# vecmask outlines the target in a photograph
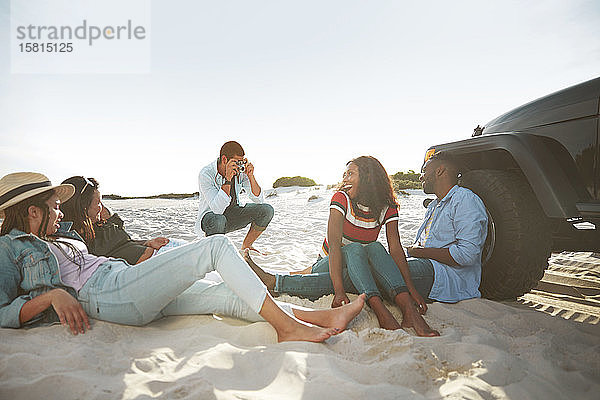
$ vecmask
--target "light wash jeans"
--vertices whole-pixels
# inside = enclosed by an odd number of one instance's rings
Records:
[[[155,256],[135,266],[131,266],[120,260],[111,260],[102,264],[78,293],[78,299],[89,316],[96,319],[128,325],[143,325],[163,316],[191,314],[210,314],[215,313],[253,321],[263,320],[258,314],[265,300],[267,293],[266,287],[258,278],[241,257],[228,238],[222,235],[216,235],[198,240]],[[214,270],[218,271],[225,282],[217,283],[201,279],[209,272]],[[288,307],[282,307],[289,315],[292,310]]]
[[[342,275],[345,291],[351,293],[366,293],[368,298],[375,296],[384,297],[392,302],[397,294],[408,290],[398,267],[393,259],[381,243],[373,242],[367,245],[352,243],[342,247],[343,260]],[[303,275],[276,275],[275,292],[287,293],[311,299],[315,299],[334,292],[329,272],[328,256],[319,260],[313,265],[311,274]],[[433,284],[434,271],[431,262],[426,259],[416,259],[412,258],[407,260],[412,279],[416,289],[426,300]]]
[[[180,246],[190,243],[191,242],[181,239],[169,238],[169,243],[162,247],[158,250],[155,250],[153,256],[164,253],[165,252],[173,249]]]

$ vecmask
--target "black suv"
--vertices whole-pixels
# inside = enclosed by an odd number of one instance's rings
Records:
[[[473,190],[485,203],[489,218],[488,235],[484,249],[482,277],[480,289],[484,297],[501,300],[515,298],[532,289],[542,277],[551,251],[600,251],[600,77],[560,91],[526,104],[494,119],[482,128],[478,126],[470,139],[432,146],[427,153],[444,150],[453,154],[464,165],[460,184]]]

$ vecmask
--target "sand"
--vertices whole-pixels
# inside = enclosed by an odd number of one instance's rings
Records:
[[[62,326],[54,326],[22,330],[2,329],[0,348],[0,399],[37,399],[41,398],[88,399],[172,398],[181,399],[402,399],[597,399],[600,388],[600,255],[591,253],[562,253],[552,255],[549,270],[537,289],[514,302],[495,302],[484,299],[475,299],[453,304],[432,303],[425,319],[442,334],[440,338],[418,338],[412,332],[379,330],[373,313],[365,308],[346,331],[322,344],[295,342],[277,344],[274,330],[266,323],[253,323],[217,316],[168,317],[144,327],[131,327],[97,321],[86,335],[73,336]],[[255,245],[268,255],[255,258],[259,264],[272,271],[289,271],[301,269],[313,263],[326,228],[328,202],[332,191],[291,188],[277,191],[277,195],[267,199],[277,210],[273,222]],[[192,240],[198,201],[191,200],[132,200],[107,202],[123,217],[130,232],[140,238],[162,235],[183,240]],[[410,243],[424,213],[422,191],[410,191],[411,195],[401,198],[400,227],[403,243]],[[313,307],[329,307],[331,295],[314,302],[282,295],[283,300]],[[239,248],[244,232],[236,232],[229,236]],[[399,318],[400,312],[392,306],[393,313]]]

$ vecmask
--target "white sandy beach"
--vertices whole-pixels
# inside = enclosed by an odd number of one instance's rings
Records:
[[[142,399],[146,398],[185,399],[422,399],[597,399],[600,390],[600,255],[591,253],[561,253],[553,255],[548,272],[538,288],[515,302],[498,302],[476,299],[453,304],[431,303],[425,320],[442,334],[440,338],[418,338],[413,332],[380,330],[372,312],[365,308],[346,331],[322,344],[294,342],[277,344],[274,330],[266,323],[252,323],[216,316],[168,317],[144,327],[131,327],[92,320],[92,331],[75,337],[64,327],[54,326],[23,330],[1,329],[0,358],[0,399]],[[314,262],[326,229],[330,192],[321,187],[314,189],[298,188],[279,190],[277,196],[267,198],[277,211],[271,224],[255,246],[269,254],[254,259],[267,270],[282,272],[305,268]],[[123,200],[106,202],[125,219],[127,230],[140,239],[160,235],[191,241],[197,210],[196,200]],[[410,190],[411,196],[401,196],[400,228],[403,244],[411,243],[425,210],[422,206],[424,193]],[[314,302],[282,295],[283,300],[314,307],[329,307],[331,295]],[[239,248],[245,232],[241,231],[228,235]],[[399,319],[398,308],[390,307]]]

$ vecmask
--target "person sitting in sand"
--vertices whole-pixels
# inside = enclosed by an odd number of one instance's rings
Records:
[[[0,326],[14,328],[58,320],[75,334],[84,332],[90,328],[88,317],[116,323],[140,326],[167,315],[218,313],[254,321],[264,318],[276,329],[278,341],[300,340],[320,342],[342,331],[364,306],[364,296],[340,310],[312,310],[275,302],[261,282],[224,235],[217,235],[181,246],[153,257],[133,267],[123,260],[91,255],[83,242],[69,232],[58,233],[59,223],[63,215],[60,209],[61,201],[67,201],[76,190],[70,183],[53,186],[47,177],[39,173],[21,172],[7,175],[0,179],[0,215],[3,219],[0,229]],[[218,270],[225,283],[199,281],[208,271]]]
[[[469,189],[458,186],[459,169],[456,162],[449,154],[441,152],[433,155],[423,166],[421,179],[425,193],[435,194],[437,198],[430,203],[414,244],[406,249],[410,257],[405,263],[397,235],[397,223],[386,223],[386,231],[391,257],[386,255],[381,245],[373,242],[364,247],[363,258],[368,260],[372,275],[394,302],[400,306],[403,316],[402,328],[413,327],[418,335],[431,336],[439,334],[427,325],[420,315],[425,313],[427,307],[422,298],[450,303],[481,296],[478,288],[480,283],[482,250],[487,233],[487,214],[482,200]],[[334,228],[340,224],[337,220],[344,219],[343,241],[357,236],[362,229],[379,229],[366,224],[366,220],[360,213],[365,209],[358,205],[366,200],[359,193],[364,181],[373,179],[374,175],[365,175],[364,169],[352,167],[358,163],[354,160],[348,166],[344,179],[343,194],[336,193],[332,202],[328,228],[329,258],[329,272],[321,259],[307,275],[272,275],[265,272],[252,262],[249,254],[245,254],[246,259],[271,291],[275,293],[288,293],[296,295],[308,295],[315,298],[335,291],[334,307],[348,300],[342,292],[342,283],[345,291],[350,287],[345,270],[358,290],[371,294],[352,274],[356,267],[347,244],[340,252],[334,243],[339,244],[341,236]],[[392,261],[396,264],[405,280],[404,286],[394,287],[402,284]],[[394,214],[381,214],[381,219]],[[378,309],[369,301],[375,312]],[[348,213],[354,221],[348,221]],[[353,193],[357,186],[359,194]]]
[[[157,251],[169,243],[169,238],[159,237],[148,240],[133,240],[123,227],[123,222],[117,213],[113,213],[102,203],[98,180],[91,178],[85,178],[81,176],[73,176],[63,181],[62,184],[72,184],[75,188],[75,194],[61,205],[61,210],[64,214],[64,220],[72,223],[72,227],[84,240],[91,254],[125,259],[131,265],[137,264],[148,259]]]
[[[349,302],[346,292],[366,294],[367,302],[377,317],[380,327],[387,329],[398,329],[404,326],[413,326],[420,335],[433,336],[439,334],[428,326],[421,314],[428,309],[422,293],[427,294],[432,282],[424,278],[415,270],[416,276],[409,269],[399,235],[398,224],[398,207],[388,174],[376,157],[362,156],[347,162],[340,190],[332,196],[326,237],[323,242],[318,261],[312,266],[310,276],[294,275],[290,281],[289,276],[277,276],[280,282],[274,290],[310,298],[315,298],[334,292],[332,307],[338,307]],[[400,306],[404,317],[402,326],[382,302],[384,297]],[[380,231],[384,225],[389,249],[389,253],[377,239]],[[248,263],[253,261],[246,255]]]
[[[264,203],[262,191],[254,175],[254,166],[244,157],[245,153],[241,145],[234,141],[228,141],[221,147],[219,159],[210,163],[201,170],[198,177],[199,187],[199,210],[196,225],[197,234],[203,231],[207,236],[231,232],[242,228],[250,224],[250,228],[242,244],[242,249],[256,250],[252,247],[254,242],[266,228],[274,215],[274,209],[270,204]],[[239,201],[240,195],[244,190],[250,198],[253,202],[240,207]]]

